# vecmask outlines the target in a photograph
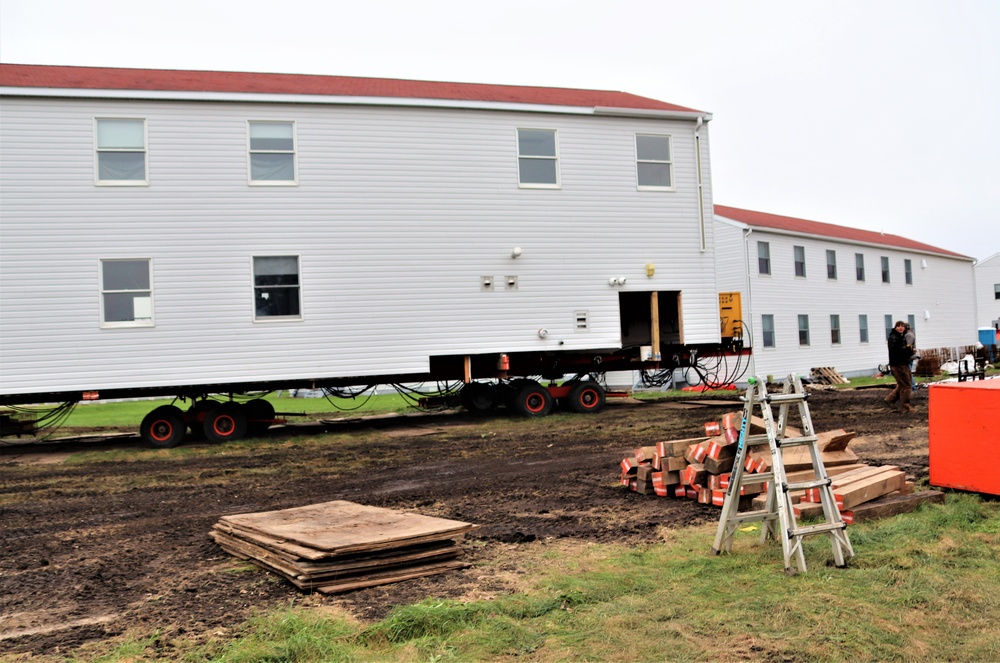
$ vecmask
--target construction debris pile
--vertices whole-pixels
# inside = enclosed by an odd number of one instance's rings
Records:
[[[687,499],[722,507],[736,455],[743,412],[732,412],[723,416],[720,422],[706,422],[704,437],[659,442],[655,445],[640,447],[621,461],[621,483],[637,493]],[[859,462],[858,456],[847,446],[856,434],[839,429],[818,434],[817,447],[828,476],[832,479],[833,494],[844,521],[849,523],[875,519],[911,511],[924,501],[943,502],[944,494],[936,491],[914,492],[913,482],[907,482],[905,473],[895,466],[872,466]],[[816,478],[808,447],[791,447],[782,452],[788,483],[801,482]],[[817,491],[790,492],[796,516],[806,518],[823,514]],[[765,446],[745,454],[744,469],[745,473],[765,473],[771,468],[771,452]],[[741,488],[740,510],[765,508],[767,483]],[[750,435],[765,433],[765,423],[760,417],[753,417],[748,423]],[[786,436],[801,436],[801,432],[786,425]]]
[[[284,577],[299,588],[330,594],[436,574],[470,566],[459,559],[464,555],[455,538],[478,526],[472,524],[341,501],[323,503],[282,510],[224,516],[213,526],[210,535],[225,551]]]

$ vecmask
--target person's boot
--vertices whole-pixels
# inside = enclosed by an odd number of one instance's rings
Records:
[[[914,408],[908,403],[902,403],[902,401],[899,405],[899,412],[906,414],[914,412]]]

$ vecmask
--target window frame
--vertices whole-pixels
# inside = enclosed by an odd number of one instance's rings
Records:
[[[907,322],[910,328],[909,331],[916,333],[916,316],[913,314],[907,314]]]
[[[300,254],[256,254],[250,256],[252,322],[268,324],[286,322],[295,322],[303,320],[302,263]],[[257,282],[256,261],[261,258],[294,258],[296,262],[296,273],[297,281],[295,285],[275,285],[259,286]],[[297,291],[298,309],[298,314],[258,315],[257,296],[259,288],[293,288]]]
[[[672,134],[659,134],[640,132],[634,133],[634,141],[636,165],[636,176],[637,190],[642,191],[675,191],[675,172],[673,158],[673,145]],[[664,138],[667,139],[667,160],[641,159],[639,155],[639,141],[640,137]],[[644,163],[649,164],[664,164],[668,167],[669,181],[670,182],[667,186],[642,184],[640,178],[640,164]]]
[[[894,320],[892,314],[887,314],[884,316],[885,332],[886,340],[894,328]]]
[[[153,278],[153,261],[151,257],[115,257],[115,258],[98,258],[98,277],[100,312],[100,328],[105,329],[128,328],[147,328],[155,326],[155,308],[153,294],[154,289]],[[147,289],[106,289],[104,264],[112,262],[145,262],[147,267]],[[107,321],[106,295],[127,294],[128,293],[148,293],[149,307],[149,318],[143,318],[121,321]]]
[[[298,186],[299,180],[297,126],[296,120],[259,119],[246,119],[247,182],[249,186],[258,186],[269,187],[274,186],[281,187]],[[254,124],[290,125],[292,132],[292,150],[252,150],[252,142],[251,131]],[[253,154],[291,154],[293,177],[289,180],[253,180]]]
[[[796,278],[807,278],[806,263],[805,246],[793,245],[793,252],[794,274]],[[799,254],[801,254],[801,260],[799,260]]]
[[[557,129],[538,127],[517,127],[515,131],[515,139],[517,159],[518,187],[524,189],[561,189],[559,137]],[[522,155],[520,149],[520,131],[527,131],[550,132],[553,136],[554,155]],[[523,182],[522,177],[521,159],[534,160],[549,160],[554,162],[555,178],[555,183],[545,183]]]
[[[837,261],[836,250],[826,250],[827,268],[827,279],[835,281],[838,280],[837,267]]]
[[[880,260],[881,272],[882,283],[887,284],[891,284],[891,279],[890,262],[888,256],[880,256]]]
[[[771,268],[770,245],[768,241],[757,240],[758,275],[771,275]],[[766,261],[766,271],[761,271],[761,262],[762,260]],[[761,251],[762,247],[767,255],[765,257],[761,257]]]
[[[776,337],[774,327],[774,314],[762,314],[761,319],[762,344],[764,348],[776,348]],[[768,334],[770,334],[770,343],[768,343]]]
[[[149,160],[148,137],[148,123],[146,117],[122,116],[111,116],[103,115],[94,117],[93,129],[94,161],[94,178],[95,186],[107,186],[111,187],[124,186],[149,186]],[[142,122],[143,145],[141,151],[134,148],[101,148],[100,143],[100,121],[121,121]],[[109,180],[101,179],[100,154],[105,153],[139,153],[143,155],[143,178],[132,180]]]
[[[867,314],[859,314],[859,344],[869,344],[869,335],[868,318]]]
[[[995,283],[994,286],[994,300],[1000,300],[1000,283]]]
[[[912,259],[904,259],[904,283],[907,285],[913,285],[913,280]]]
[[[855,253],[855,259],[856,281],[862,283],[866,281],[865,266],[864,253]]]
[[[841,345],[842,340],[840,321],[840,314],[830,314],[831,345]]]

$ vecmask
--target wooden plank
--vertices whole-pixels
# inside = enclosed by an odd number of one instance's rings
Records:
[[[834,497],[841,511],[848,510],[855,506],[901,489],[907,480],[904,472],[897,471],[879,474],[869,478],[856,481],[834,491]]]
[[[888,495],[872,501],[857,505],[853,509],[844,511],[843,515],[845,522],[854,523],[890,517],[898,514],[912,512],[922,504],[929,503],[945,503],[945,493],[938,491],[923,491],[909,494],[896,494]]]
[[[331,594],[387,584],[438,574],[471,566],[468,562],[453,561],[425,566],[396,572],[367,576],[362,579],[346,580],[327,584],[315,588],[319,593]]]
[[[275,511],[224,516],[220,521],[332,554],[343,554],[364,550],[375,550],[398,545],[403,541],[423,539],[429,536],[454,535],[474,529],[474,524],[369,506],[339,500],[329,502]]]

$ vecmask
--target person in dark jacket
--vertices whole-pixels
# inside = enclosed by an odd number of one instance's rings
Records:
[[[907,413],[913,411],[910,401],[913,388],[910,366],[911,359],[914,353],[915,337],[908,324],[903,321],[897,321],[887,340],[890,370],[896,382],[896,386],[884,400],[891,407],[897,407],[900,412]]]

